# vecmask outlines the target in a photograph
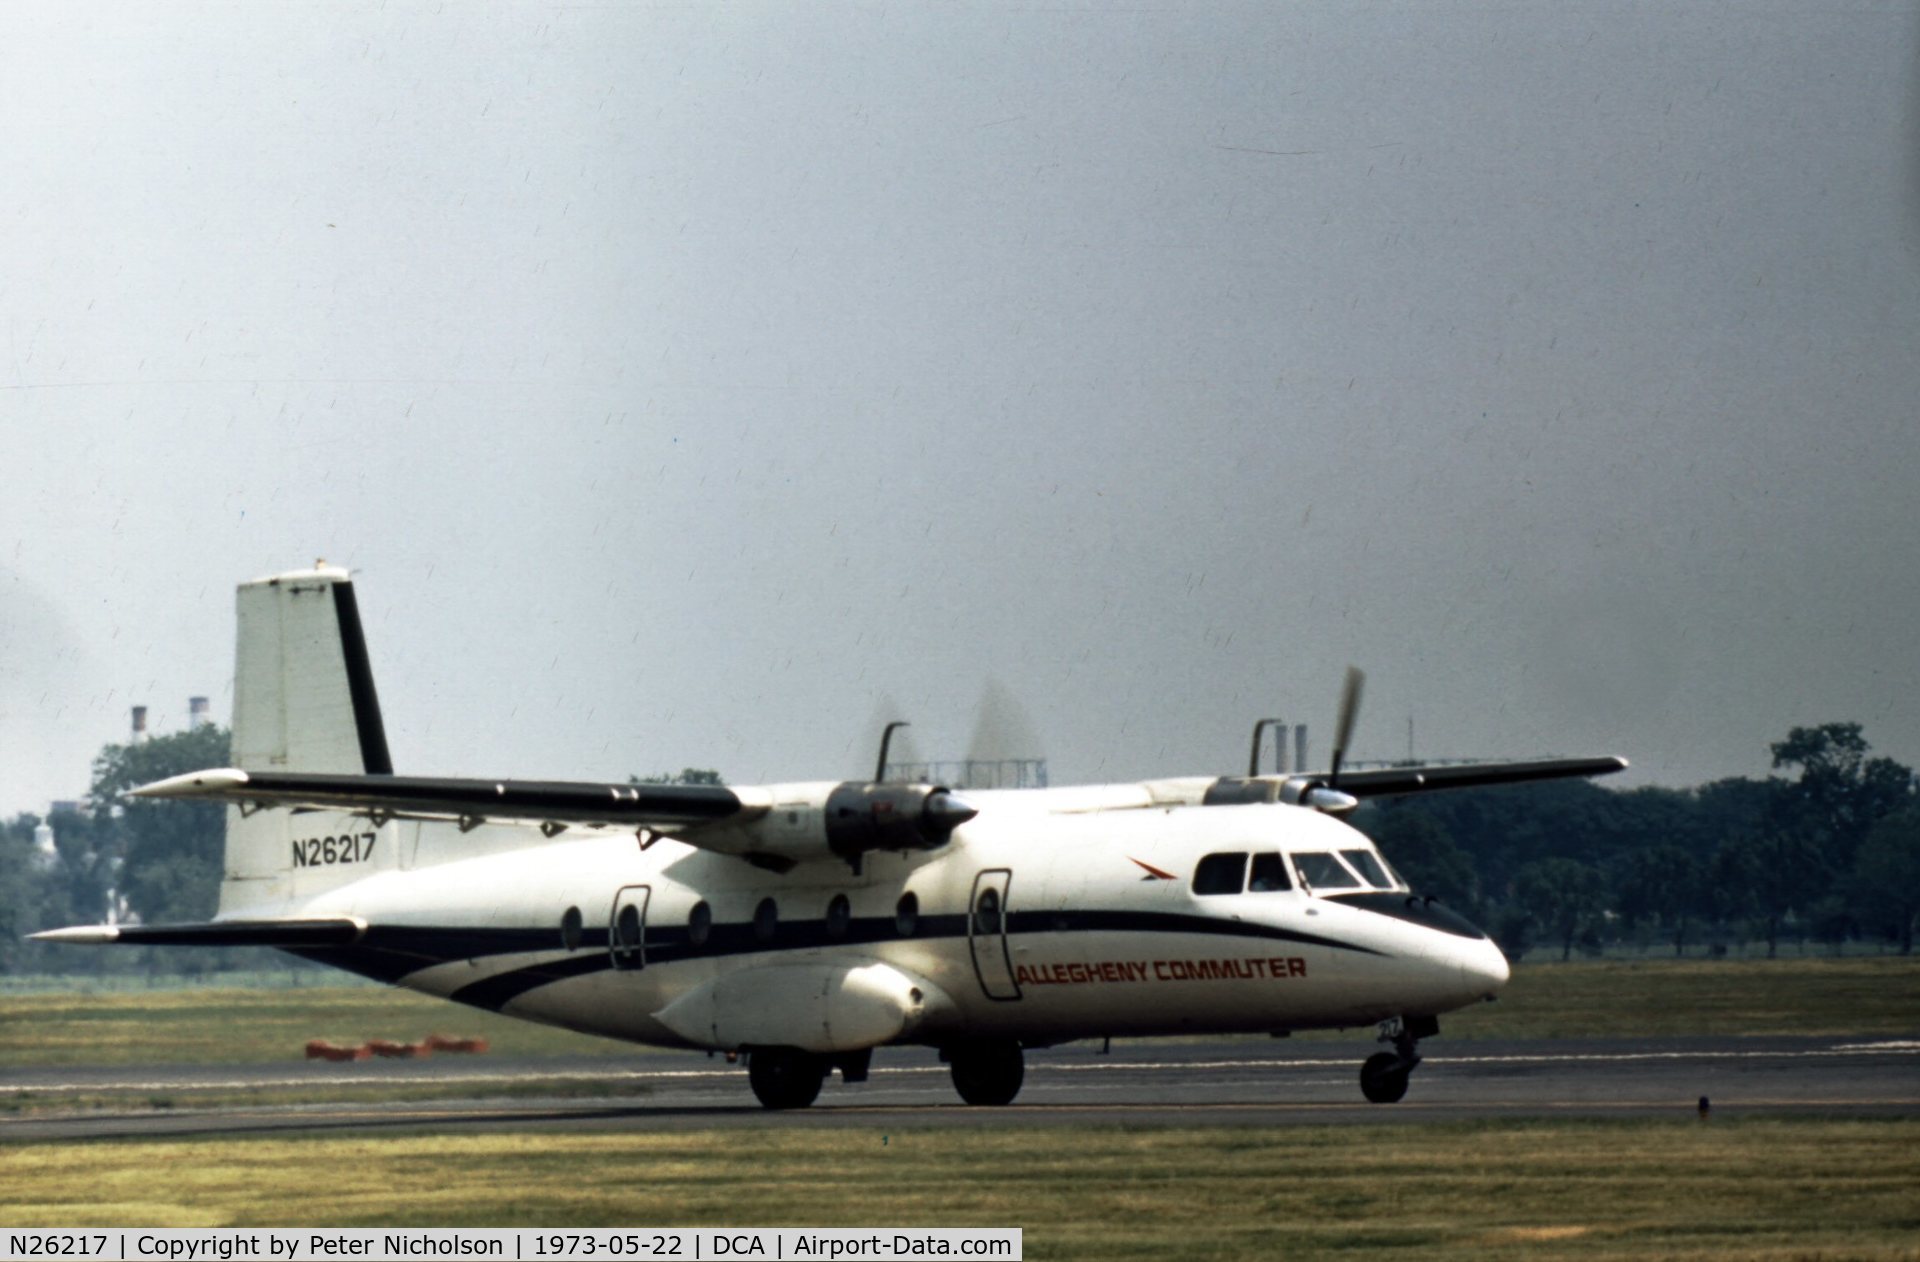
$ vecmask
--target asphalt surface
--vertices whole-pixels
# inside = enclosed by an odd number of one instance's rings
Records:
[[[1406,1099],[1394,1105],[1369,1105],[1359,1096],[1357,1067],[1375,1044],[1238,1041],[1124,1043],[1103,1055],[1097,1043],[1029,1052],[1025,1085],[1015,1105],[1001,1109],[963,1107],[932,1051],[884,1048],[865,1085],[829,1080],[814,1108],[770,1114],[753,1101],[743,1067],[693,1054],[507,1061],[445,1056],[429,1060],[251,1066],[53,1067],[0,1072],[0,1106],[30,1106],[0,1120],[0,1141],[316,1133],[359,1136],[414,1130],[451,1133],[520,1129],[631,1131],[763,1126],[860,1127],[1392,1123],[1511,1117],[1693,1116],[1705,1095],[1714,1116],[1793,1113],[1862,1116],[1920,1116],[1920,1039],[1864,1038],[1427,1042]],[[195,1095],[340,1085],[474,1089],[477,1098],[434,1101],[203,1107]],[[483,1098],[481,1092],[557,1080],[568,1083],[570,1098]],[[99,1107],[101,1095],[126,1096],[134,1108]],[[153,1097],[169,1100],[167,1108],[142,1107]]]

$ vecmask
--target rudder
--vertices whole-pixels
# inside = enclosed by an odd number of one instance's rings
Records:
[[[236,600],[237,626],[231,765],[246,771],[287,771],[347,774],[393,774],[352,579],[344,568],[320,567],[240,584]],[[333,824],[367,830],[368,822],[329,812],[243,811],[234,807],[228,811],[221,916],[258,911],[369,873],[359,864],[297,869],[292,856],[296,830],[303,835]],[[394,862],[390,844],[369,866],[378,869]]]

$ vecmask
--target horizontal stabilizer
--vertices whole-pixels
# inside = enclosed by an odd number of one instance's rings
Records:
[[[307,948],[349,945],[366,929],[360,921],[343,918],[273,921],[231,921],[162,925],[103,925],[70,927],[33,933],[31,939],[54,943],[89,945],[252,946]]]
[[[752,817],[765,813],[765,805],[747,805],[737,793],[725,787],[496,780],[215,769],[185,774],[133,789],[133,797],[214,800],[246,806],[329,809],[402,818],[441,818],[632,825],[665,828]]]

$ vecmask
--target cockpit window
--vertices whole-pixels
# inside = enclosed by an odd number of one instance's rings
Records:
[[[1315,891],[1364,888],[1358,878],[1330,852],[1304,852],[1292,854],[1294,865],[1303,882]]]
[[[1197,895],[1239,894],[1244,888],[1248,855],[1244,852],[1210,854],[1200,860],[1193,879],[1192,890]]]
[[[1248,885],[1249,892],[1265,892],[1291,890],[1292,880],[1286,868],[1283,856],[1277,853],[1253,854]]]
[[[1395,883],[1382,864],[1371,851],[1364,849],[1349,849],[1340,851],[1342,857],[1372,885],[1380,889],[1392,889]]]

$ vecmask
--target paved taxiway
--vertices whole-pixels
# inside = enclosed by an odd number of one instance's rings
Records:
[[[372,1134],[400,1130],[636,1130],[779,1125],[897,1127],[962,1125],[1407,1123],[1506,1116],[1691,1116],[1705,1094],[1717,1116],[1771,1113],[1920,1116],[1920,1039],[1616,1040],[1428,1043],[1407,1099],[1392,1106],[1367,1105],[1358,1094],[1357,1065],[1375,1047],[1369,1043],[1131,1042],[1101,1054],[1097,1043],[1029,1052],[1027,1080],[1016,1105],[1003,1109],[964,1108],[931,1051],[883,1049],[867,1084],[828,1083],[816,1105],[803,1113],[768,1114],[754,1103],[742,1068],[692,1054],[506,1062],[467,1058],[375,1063],[17,1070],[0,1074],[0,1100],[27,1095],[37,1110],[58,1106],[61,1096],[137,1093],[166,1096],[174,1106],[163,1110],[33,1113],[0,1121],[0,1142],[50,1139],[286,1133]],[[322,1084],[487,1088],[568,1079],[576,1098],[198,1108],[195,1093],[309,1088]],[[577,1098],[582,1083],[607,1085],[605,1098]]]

